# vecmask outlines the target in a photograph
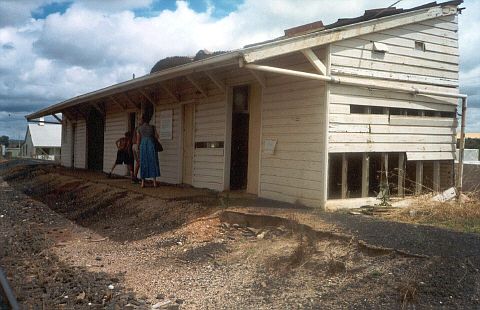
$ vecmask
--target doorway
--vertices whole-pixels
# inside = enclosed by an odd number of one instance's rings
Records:
[[[103,170],[104,139],[104,119],[102,114],[98,110],[91,108],[88,117],[87,127],[88,147],[87,153],[88,155],[88,169],[99,171]]]
[[[239,86],[233,88],[232,99],[232,120],[231,143],[230,181],[230,190],[245,190],[247,186],[248,174],[248,155],[249,133],[249,104],[248,100],[249,96],[249,86]]]
[[[187,104],[183,106],[183,154],[182,177],[182,183],[184,184],[193,185],[193,161],[194,141],[193,137],[194,127],[194,120],[195,104]]]
[[[73,169],[75,166],[75,152],[76,134],[76,123],[72,123],[71,126],[72,129],[71,134],[71,161],[70,165]]]
[[[133,140],[134,139],[136,134],[135,131],[138,125],[137,122],[137,113],[135,112],[130,112],[128,116],[128,130],[131,134]]]

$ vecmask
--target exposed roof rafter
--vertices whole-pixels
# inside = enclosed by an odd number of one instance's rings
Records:
[[[200,86],[197,81],[195,81],[191,75],[187,75],[186,77],[191,84],[201,93],[204,98],[206,98],[208,97],[204,89],[201,87]]]
[[[266,88],[267,86],[267,82],[264,74],[263,74],[259,72],[254,70],[248,69],[248,70],[255,78],[260,84],[263,88]]]
[[[139,103],[135,102],[129,97],[128,92],[124,92],[123,94],[125,98],[126,98],[128,102],[138,109],[141,109],[141,105]]]
[[[302,52],[309,62],[314,66],[317,71],[323,75],[327,75],[327,71],[326,67],[323,63],[317,56],[312,49],[308,48],[304,50],[302,50]]]
[[[121,107],[122,110],[126,110],[127,106],[122,104],[117,100],[116,99],[114,96],[109,96],[110,99],[116,104]]]
[[[158,105],[155,102],[144,90],[140,89],[138,91],[153,105]]]
[[[206,71],[205,72],[205,73],[219,89],[223,93],[227,92],[226,91],[226,87],[225,83],[216,77],[213,73],[214,72]]]
[[[172,92],[166,85],[162,84],[160,84],[160,88],[161,86],[163,90],[173,99],[178,103],[179,101],[180,103],[180,97]]]

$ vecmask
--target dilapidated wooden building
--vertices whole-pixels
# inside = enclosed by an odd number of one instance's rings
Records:
[[[463,95],[459,95],[458,15],[462,1],[450,1],[439,4],[433,3],[410,9],[385,8],[366,11],[361,17],[340,20],[330,25],[317,22],[286,30],[284,36],[237,50],[213,55],[174,66],[161,68],[150,74],[66,100],[27,116],[29,120],[62,112],[62,166],[108,171],[115,159],[115,140],[135,127],[142,109],[152,111],[164,150],[160,155],[162,182],[188,185],[220,191],[241,190],[266,198],[321,208],[334,199],[371,197],[376,195],[382,182],[388,182],[393,194],[402,196],[428,189],[440,190],[453,184],[457,120],[456,108]]]

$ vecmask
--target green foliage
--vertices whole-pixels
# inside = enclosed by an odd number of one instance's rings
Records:
[[[388,185],[387,182],[383,181],[380,184],[380,190],[378,196],[377,194],[377,199],[381,201],[380,202],[379,206],[390,206],[391,204],[389,203],[390,199],[390,190]]]
[[[465,149],[480,149],[480,139],[472,138],[466,138],[465,141]],[[457,148],[459,148],[459,140],[461,139],[457,139]]]
[[[9,137],[4,135],[2,136],[0,136],[0,144],[7,145],[8,147],[9,141]]]

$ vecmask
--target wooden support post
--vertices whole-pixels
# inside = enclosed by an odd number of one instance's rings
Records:
[[[205,73],[219,89],[222,93],[225,93],[226,91],[226,87],[225,83],[216,77],[212,72],[206,71],[205,72]]]
[[[381,156],[381,183],[385,183],[388,187],[388,153],[382,153]]]
[[[433,190],[436,192],[440,192],[440,161],[437,160],[433,162]]]
[[[423,161],[417,161],[416,164],[416,178],[415,182],[416,182],[415,194],[418,195],[422,193],[423,181]]]
[[[458,169],[456,177],[457,178],[456,183],[457,190],[458,196],[459,197],[461,196],[463,189],[463,167],[464,159],[465,137],[465,127],[467,107],[467,98],[462,98],[461,126],[459,152],[458,165]]]
[[[194,80],[192,76],[187,75],[186,77],[189,82],[201,93],[204,98],[206,98],[208,97],[206,93],[200,85]]]
[[[312,49],[308,48],[309,49],[302,50],[302,52],[309,62],[314,66],[317,71],[323,75],[327,75],[327,72],[326,67],[317,56],[313,51]]]
[[[261,73],[255,70],[249,70],[250,72],[254,77],[260,84],[263,87],[261,88],[266,88],[266,84],[267,85],[265,76]]]
[[[405,183],[405,153],[399,153],[398,170],[398,196],[400,197],[404,197],[405,195],[404,185]]]
[[[363,153],[362,160],[362,197],[368,197],[369,193],[369,171],[370,155],[367,153]]]
[[[341,193],[341,197],[342,199],[346,199],[347,198],[348,190],[347,177],[348,179],[348,162],[346,153],[343,153],[342,156],[342,166]]]

